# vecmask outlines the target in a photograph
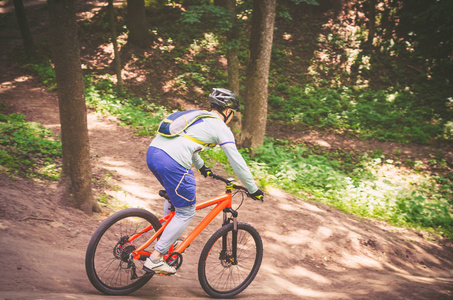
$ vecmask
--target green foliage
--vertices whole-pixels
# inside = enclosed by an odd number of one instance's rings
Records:
[[[451,54],[453,51],[452,35],[453,29],[453,23],[451,16],[453,13],[453,2],[446,0],[405,0],[403,5],[391,3],[400,9],[399,13],[401,17],[398,25],[395,30],[405,43],[405,49],[404,54],[409,56],[420,64],[427,66],[428,72],[441,79],[446,78],[452,81],[453,65]]]
[[[291,2],[293,2],[298,5],[302,3],[305,3],[309,5],[319,5],[319,3],[315,0],[291,0]]]
[[[310,127],[326,129],[336,129],[340,131],[348,131],[367,139],[376,139],[404,143],[413,142],[421,144],[428,144],[433,137],[441,139],[448,138],[445,127],[449,118],[453,117],[443,113],[448,119],[440,119],[434,109],[418,101],[418,96],[409,90],[396,90],[392,89],[375,91],[354,87],[343,86],[326,88],[313,85],[295,85],[291,86],[281,83],[276,88],[280,90],[279,94],[286,94],[287,99],[281,96],[270,95],[269,102],[271,109],[270,118],[283,121],[290,124],[300,124]],[[445,101],[443,107],[445,112],[447,106]]]
[[[117,117],[120,121],[120,125],[128,125],[137,130],[139,135],[154,135],[160,122],[168,113],[167,109],[145,101],[141,98],[122,98],[116,93],[114,84],[109,79],[97,79],[94,77],[85,77],[85,96],[88,107],[95,109],[99,113],[105,115],[111,115]]]
[[[430,227],[444,231],[452,236],[453,220],[451,210],[451,206],[441,193],[432,193],[438,189],[432,186],[424,190],[416,190],[406,195],[401,195],[396,201],[394,209],[395,211],[393,215],[391,221],[397,221],[397,223],[419,224],[422,227]]]
[[[210,4],[209,1],[201,1],[200,5],[192,5],[185,11],[181,15],[180,21],[184,24],[192,26],[195,24],[202,24],[204,28],[211,28],[211,30],[215,28],[222,32],[226,32],[231,29],[231,24],[230,20],[233,14],[223,7],[215,5]]]
[[[434,140],[451,140],[451,126],[453,119],[453,110],[449,104],[451,97],[451,46],[451,34],[452,22],[449,13],[453,8],[452,1],[394,1],[376,9],[376,30],[373,40],[368,40],[369,24],[362,19],[354,17],[353,11],[368,17],[370,1],[345,2],[326,12],[329,16],[328,22],[312,14],[300,19],[302,10],[293,5],[281,4],[286,19],[292,19],[292,27],[280,25],[283,29],[275,33],[271,67],[269,104],[272,110],[269,118],[304,127],[346,132],[361,137],[393,142],[427,144]],[[307,36],[317,40],[317,44],[308,42]],[[310,47],[301,51],[305,45]]]
[[[50,90],[52,90],[56,89],[56,81],[55,72],[50,62],[51,61],[43,61],[45,62],[35,63],[31,63],[24,65],[24,68],[33,72],[37,76],[38,80],[45,84],[47,86],[48,86]]]
[[[376,152],[372,155],[364,154],[360,155],[348,154],[338,149],[330,152],[305,145],[293,145],[288,142],[271,139],[266,139],[264,145],[254,151],[253,157],[249,156],[248,151],[242,152],[253,171],[254,175],[262,185],[272,185],[292,192],[297,195],[303,195],[360,216],[376,218],[386,220],[394,224],[418,228],[430,228],[453,238],[453,178],[449,178],[440,176],[434,177],[418,172],[410,172],[400,175],[401,170],[397,172],[392,160],[384,160],[382,153]],[[222,164],[226,160],[221,158]]]
[[[0,114],[0,130],[2,134],[0,137],[0,164],[5,168],[8,173],[27,178],[41,178],[45,179],[58,180],[61,172],[61,142],[53,136],[51,131],[34,122],[27,122],[24,120],[25,116],[16,113],[9,115]]]

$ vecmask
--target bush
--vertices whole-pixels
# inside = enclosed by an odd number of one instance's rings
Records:
[[[449,119],[440,118],[436,111],[419,99],[420,95],[411,92],[394,89],[373,91],[373,90],[344,86],[340,87],[320,87],[308,85],[303,87],[299,85],[290,86],[280,85],[280,87],[285,87],[280,96],[270,95],[269,102],[271,108],[269,116],[271,119],[280,120],[290,124],[301,124],[312,128],[331,129],[338,131],[349,131],[365,139],[376,139],[386,141],[405,143],[412,142],[420,144],[427,144],[434,138],[444,139],[449,131],[445,129]]]
[[[85,92],[87,105],[102,114],[107,114],[117,117],[120,121],[120,125],[127,125],[137,130],[139,135],[154,135],[157,130],[158,126],[162,120],[168,113],[166,109],[152,103],[148,103],[140,98],[131,98],[129,99],[123,98],[115,92],[114,85],[110,80],[100,79],[96,79],[93,77],[85,77],[85,83],[86,87]]]
[[[61,155],[61,142],[55,137],[51,131],[34,122],[26,122],[23,115],[18,114],[4,115],[0,114],[0,130],[2,134],[0,137],[0,165],[4,166],[8,173],[27,178],[37,177],[38,178],[44,178],[54,180],[58,180],[60,175]]]
[[[351,154],[347,155],[338,150],[327,152],[321,152],[317,149],[302,145],[292,145],[287,141],[279,141],[272,139],[266,139],[264,145],[254,151],[252,158],[247,150],[243,153],[255,176],[262,185],[272,185],[286,190],[298,195],[310,196],[316,200],[360,216],[376,218],[386,220],[394,224],[418,228],[430,228],[453,238],[453,219],[452,215],[453,201],[453,185],[451,179],[441,176],[431,177],[416,170],[401,174],[401,170],[396,172],[392,161],[383,162],[383,155],[370,156],[366,154],[360,155]]]

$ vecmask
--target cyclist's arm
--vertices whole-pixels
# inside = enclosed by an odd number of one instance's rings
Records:
[[[242,156],[238,151],[234,141],[230,141],[232,142],[227,142],[220,144],[228,159],[235,173],[250,193],[255,193],[258,189],[252,175],[245,161]]]
[[[192,156],[192,161],[194,166],[197,170],[201,168],[205,164],[203,159],[202,159],[198,153],[199,152],[195,152]]]

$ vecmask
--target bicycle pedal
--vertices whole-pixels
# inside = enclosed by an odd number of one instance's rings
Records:
[[[144,266],[143,269],[146,273],[144,274],[147,275],[154,275],[155,273],[154,271]]]
[[[159,275],[169,277],[175,275],[176,273],[172,274],[157,274]]]
[[[176,274],[177,273],[171,274],[164,274],[156,273],[153,271],[146,268],[146,271],[145,268],[143,269],[147,272],[142,276],[152,276],[156,275],[165,276],[171,276]]]
[[[155,272],[147,272],[140,277],[151,277],[155,275]]]

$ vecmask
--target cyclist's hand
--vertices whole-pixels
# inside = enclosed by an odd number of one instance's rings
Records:
[[[204,164],[203,167],[200,168],[199,171],[201,174],[202,175],[206,178],[207,177],[212,173],[211,169],[207,167]]]
[[[263,200],[264,195],[263,190],[262,192],[259,188],[257,191],[249,195],[253,198],[252,199],[263,201],[264,199]]]

